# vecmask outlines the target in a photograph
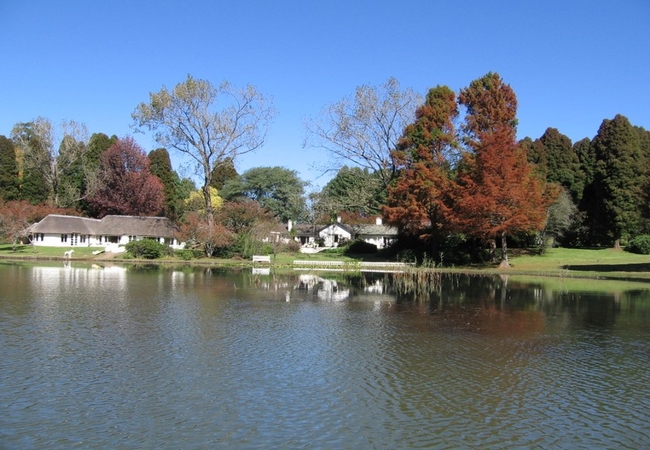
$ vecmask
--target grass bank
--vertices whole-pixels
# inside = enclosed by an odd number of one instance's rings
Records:
[[[489,265],[481,266],[446,268],[437,268],[442,271],[490,273],[505,273],[538,276],[582,277],[589,278],[644,280],[650,281],[650,256],[633,254],[621,250],[609,249],[576,249],[554,248],[539,254],[528,252],[516,253],[510,259],[511,269],[499,269]],[[10,245],[0,245],[0,258],[19,260],[64,260],[63,252],[69,248],[49,247],[37,247],[22,245],[15,249]],[[291,267],[294,260],[336,261],[351,262],[362,260],[376,262],[377,258],[364,256],[352,257],[335,251],[313,254],[291,253],[280,253],[272,257],[272,264],[276,266]],[[170,263],[231,266],[252,265],[251,260],[237,259],[199,258],[186,261],[175,258],[165,258],[156,260],[145,260],[149,263]],[[96,248],[76,247],[71,260],[97,261],[136,262],[122,254],[115,255],[109,254],[92,255]]]
[[[576,249],[555,248],[546,250],[542,255],[526,254],[519,255],[510,259],[512,268],[506,271],[517,273],[523,273],[543,275],[582,276],[608,278],[640,278],[650,280],[650,256],[634,254],[618,249]]]

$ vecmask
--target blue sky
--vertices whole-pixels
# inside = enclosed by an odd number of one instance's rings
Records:
[[[312,167],[326,164],[330,156],[317,149],[303,148],[305,120],[318,114],[323,107],[353,93],[358,85],[379,85],[393,75],[404,88],[409,87],[423,94],[440,83],[457,91],[489,71],[498,72],[515,91],[519,102],[519,137],[539,138],[547,127],[554,127],[574,141],[595,135],[603,119],[622,113],[634,124],[650,130],[650,2],[643,0],[452,1],[310,0],[167,1],[163,0],[58,0],[3,0],[0,4],[0,47],[4,66],[0,75],[0,134],[9,135],[14,124],[43,116],[57,123],[65,119],[85,122],[90,132],[132,136],[147,152],[158,147],[148,135],[133,135],[131,114],[139,102],[147,101],[149,93],[183,82],[188,74],[217,84],[225,79],[238,86],[254,84],[266,95],[272,96],[278,113],[263,147],[236,162],[240,173],[251,167],[280,165],[298,171],[301,178],[317,187],[328,180]],[[178,170],[181,160],[173,155],[173,163]]]

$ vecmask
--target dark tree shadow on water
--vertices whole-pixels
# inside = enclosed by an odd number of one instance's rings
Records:
[[[598,264],[576,265],[565,265],[561,267],[566,270],[581,271],[608,272],[650,272],[650,263],[638,263],[634,264]]]

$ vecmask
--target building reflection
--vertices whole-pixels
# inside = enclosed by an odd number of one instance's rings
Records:
[[[344,301],[350,297],[350,289],[346,286],[340,286],[337,280],[323,278],[317,275],[311,274],[301,274],[299,277],[297,288],[299,290],[314,292],[318,299],[326,301],[335,301],[333,302]]]

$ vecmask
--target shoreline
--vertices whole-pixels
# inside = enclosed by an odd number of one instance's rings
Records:
[[[210,260],[194,259],[190,260],[172,259],[124,259],[114,258],[80,257],[66,258],[58,256],[28,255],[0,255],[0,262],[34,263],[41,262],[72,262],[92,264],[143,265],[212,267],[231,268],[266,268],[280,270],[307,270],[317,272],[328,271],[325,267],[319,266],[317,263],[309,267],[297,267],[292,263],[278,263],[262,264],[256,263],[251,260],[228,260],[218,259]],[[650,283],[650,272],[611,271],[605,272],[572,270],[559,267],[555,269],[517,269],[515,263],[513,267],[508,268],[488,267],[483,268],[469,267],[439,268],[409,266],[405,270],[411,272],[434,272],[442,274],[464,274],[494,276],[527,276],[543,278],[574,279],[590,279],[604,281],[625,281]],[[359,266],[355,266],[355,262],[351,262],[338,271],[353,273],[367,271],[366,269],[360,270]],[[381,272],[382,267],[378,265],[376,272]],[[387,262],[387,269],[391,263]]]

